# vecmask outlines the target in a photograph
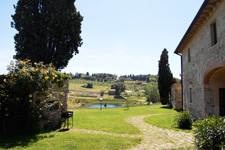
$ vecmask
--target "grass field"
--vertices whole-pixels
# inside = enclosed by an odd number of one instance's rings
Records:
[[[188,132],[192,132],[192,130],[184,130],[177,128],[176,121],[177,114],[171,114],[167,115],[163,114],[161,115],[153,116],[145,118],[145,122],[146,122],[152,125],[162,128],[170,129],[178,131]]]
[[[99,93],[102,91],[108,91],[110,89],[111,85],[110,83],[106,82],[98,82],[94,81],[78,80],[70,80],[69,89],[69,90],[76,91],[90,92],[94,92]],[[91,83],[93,84],[93,88],[85,88],[81,86],[88,84],[86,83]]]
[[[140,139],[136,138],[129,138],[115,137],[104,135],[95,135],[87,134],[73,133],[73,131],[68,131],[70,132],[54,132],[42,134],[39,135],[32,140],[28,142],[23,142],[17,141],[17,146],[9,148],[11,150],[90,150],[88,149],[95,150],[113,150],[126,149],[140,143]],[[0,148],[1,150],[5,150],[7,146],[10,146],[10,144],[0,144]]]
[[[81,106],[92,103],[99,103],[99,98],[101,90],[102,91],[104,91],[103,103],[122,103],[126,102],[123,100],[115,99],[113,95],[108,95],[108,91],[110,90],[111,86],[114,83],[106,82],[101,82],[93,81],[81,80],[75,79],[77,80],[70,80],[69,89],[70,91],[68,105],[69,103],[69,108],[74,108],[78,105],[78,106],[82,105]],[[143,89],[144,89],[144,82],[126,81],[125,80],[125,85],[127,90],[131,92],[128,94],[124,94],[123,97],[125,97],[130,105],[133,106],[142,105],[146,103],[146,100]],[[86,83],[91,83],[93,84],[93,88],[86,88],[82,86],[88,84]]]
[[[79,109],[75,112],[74,123],[76,127],[80,128],[89,129],[100,130],[110,132],[119,133],[123,133],[132,134],[139,133],[139,130],[134,127],[126,122],[126,119],[132,116],[144,115],[151,114],[164,114],[161,116],[168,114],[177,114],[177,112],[173,110],[163,108],[159,108],[162,106],[158,105],[154,105],[152,106],[132,107],[128,108],[130,109],[128,110],[124,108],[114,109],[103,109],[102,111],[97,109]],[[171,122],[167,123],[170,124]]]
[[[153,106],[131,107],[127,110],[123,108],[115,109],[103,109],[102,111],[98,109],[82,109],[84,108],[73,110],[75,111],[74,120],[74,124],[75,128],[104,131],[108,133],[121,134],[131,134],[129,135],[140,133],[138,129],[131,125],[126,121],[129,117],[152,114],[161,114],[152,119],[147,118],[146,121],[151,124],[165,128],[176,129],[172,126],[173,124],[172,119],[177,113],[176,111],[164,108],[159,105],[151,105]],[[14,150],[40,150],[44,149],[51,150],[56,150],[60,149],[67,150],[73,149],[74,150],[85,150],[89,149],[96,150],[111,150],[126,149],[140,143],[141,138],[116,137],[108,135],[103,135],[95,134],[97,135],[76,132],[72,130],[65,132],[61,132],[55,131],[53,132],[40,134],[27,140],[26,138],[12,139],[8,142],[0,143],[0,149],[4,149],[8,146],[13,146],[9,149]]]

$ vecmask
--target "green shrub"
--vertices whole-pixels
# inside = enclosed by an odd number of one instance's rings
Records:
[[[93,83],[87,83],[86,88],[93,88]]]
[[[179,114],[176,119],[177,127],[181,129],[191,129],[192,127],[192,121],[189,113],[187,112],[183,112]]]
[[[50,107],[48,99],[50,99],[51,94],[49,90],[53,85],[59,87],[63,86],[64,82],[68,77],[67,75],[59,72],[51,65],[44,65],[41,63],[31,63],[28,59],[23,61],[18,61],[14,64],[13,64],[8,68],[9,72],[8,74],[0,77],[0,134],[3,133],[8,134],[16,132],[22,132],[25,130],[34,131],[38,131],[39,122],[42,120],[45,113]],[[62,104],[59,100],[56,105],[61,106]]]
[[[103,97],[105,92],[102,90],[100,92],[100,96]]]
[[[88,83],[83,85],[80,87],[87,88],[93,88],[93,83]]]
[[[207,118],[206,119],[197,121],[194,125],[195,127],[194,134],[195,138],[195,142],[196,146],[199,150],[217,150],[224,149],[225,147],[225,125],[224,120],[222,117],[218,117],[215,116]]]
[[[125,91],[126,89],[124,82],[118,82],[114,83],[112,86],[111,84],[111,89],[115,89],[115,93],[116,97],[120,97],[121,93]]]
[[[156,103],[160,101],[160,98],[158,89],[158,85],[154,83],[150,83],[150,84],[145,85],[144,89],[145,91],[145,95],[147,99],[148,104],[152,103]]]

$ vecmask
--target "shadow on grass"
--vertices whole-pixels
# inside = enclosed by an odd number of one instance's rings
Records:
[[[41,135],[35,134],[37,135],[22,135],[7,137],[0,137],[0,149],[5,149],[12,148],[18,146],[25,147],[38,141],[46,138],[51,138],[55,136],[51,134],[52,135]]]
[[[168,109],[172,109],[172,107],[167,105],[164,105],[159,108]]]
[[[65,132],[71,130],[68,128],[64,128],[66,129],[60,129],[59,132]]]

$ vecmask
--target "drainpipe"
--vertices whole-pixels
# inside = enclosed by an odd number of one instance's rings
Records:
[[[181,98],[182,104],[182,110],[184,110],[184,106],[183,99],[184,101],[183,95],[184,91],[183,93],[183,59],[182,54],[178,53],[176,54],[179,55],[181,58],[181,85],[182,91],[181,89],[182,98],[181,96],[182,100]]]

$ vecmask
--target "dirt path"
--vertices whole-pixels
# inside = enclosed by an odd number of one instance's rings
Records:
[[[186,149],[192,147],[193,147],[193,137],[191,133],[187,133],[165,129],[159,128],[148,124],[144,122],[144,118],[151,116],[153,115],[144,115],[146,116],[141,116],[133,117],[128,119],[128,122],[136,127],[141,131],[143,135],[143,139],[141,143],[135,147],[134,147],[129,150],[155,150],[170,149],[174,149],[181,148]]]

